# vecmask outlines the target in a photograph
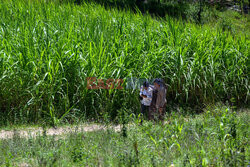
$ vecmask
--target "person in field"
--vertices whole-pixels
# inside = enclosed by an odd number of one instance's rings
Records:
[[[149,110],[149,107],[151,103],[152,99],[152,96],[153,86],[148,83],[150,82],[145,81],[147,82],[144,82],[140,89],[140,97],[139,95],[141,102],[141,111],[142,117],[145,117],[145,115],[148,119],[149,112],[148,114]],[[143,121],[141,118],[141,125]]]
[[[152,99],[151,104],[149,110],[149,116],[150,120],[154,120],[156,116],[159,120],[163,121],[164,119],[165,110],[166,106],[166,87],[164,81],[162,79],[158,79],[158,78],[154,80],[154,87],[152,95]]]

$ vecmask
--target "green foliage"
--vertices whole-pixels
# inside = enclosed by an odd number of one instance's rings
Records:
[[[9,124],[47,122],[54,126],[61,122],[74,122],[81,118],[110,119],[115,119],[122,108],[123,103],[127,103],[127,109],[136,113],[139,109],[138,90],[86,90],[86,77],[125,79],[133,77],[142,78],[149,78],[162,77],[169,86],[167,97],[169,103],[176,103],[192,107],[218,101],[227,101],[234,97],[236,105],[249,104],[248,64],[247,66],[249,51],[249,37],[239,34],[233,34],[225,28],[223,32],[223,27],[228,27],[230,23],[224,22],[221,27],[199,26],[169,17],[154,19],[150,15],[137,13],[109,8],[93,3],[84,3],[77,5],[70,3],[61,3],[57,1],[38,1],[14,0],[8,1],[0,0],[0,122],[0,126]]]
[[[232,22],[230,19],[222,19],[219,24],[219,25],[224,32],[226,30],[234,32],[234,30]]]
[[[24,162],[31,166],[169,166],[173,163],[174,166],[246,166],[249,162],[249,149],[248,145],[249,127],[249,111],[242,112],[234,111],[228,107],[219,105],[217,106],[208,108],[203,114],[194,116],[188,115],[184,116],[178,112],[173,111],[167,114],[166,119],[168,123],[161,124],[144,121],[143,126],[139,126],[131,122],[129,123],[127,137],[125,138],[117,132],[111,129],[91,132],[73,132],[67,135],[59,136],[38,136],[35,138],[22,138],[17,135],[11,139],[4,139],[0,140],[0,164],[4,166],[19,166]]]

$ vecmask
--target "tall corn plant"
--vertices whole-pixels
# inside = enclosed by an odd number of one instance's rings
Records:
[[[248,69],[249,39],[243,35],[233,35],[229,32],[207,26],[199,26],[168,17],[160,19],[155,19],[150,16],[111,8],[106,8],[91,2],[75,5],[71,3],[61,3],[57,1],[32,1],[18,0],[8,1],[1,0],[0,8],[0,99],[1,119],[13,122],[35,122],[49,119],[53,124],[65,120],[71,120],[84,115],[97,118],[108,113],[115,119],[122,103],[130,104],[127,109],[137,112],[138,108],[137,90],[86,90],[86,77],[96,77],[100,79],[127,79],[132,77],[143,78],[152,78],[159,77],[163,78],[169,87],[167,97],[169,102],[193,106],[203,104],[229,100],[234,97],[237,105],[249,103]]]

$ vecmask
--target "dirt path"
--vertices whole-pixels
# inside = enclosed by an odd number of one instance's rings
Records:
[[[68,134],[74,132],[88,132],[100,130],[112,129],[115,131],[120,131],[121,127],[120,125],[115,126],[111,126],[107,127],[102,125],[92,124],[94,125],[84,125],[69,127],[47,128],[49,129],[44,130],[44,129],[40,127],[36,128],[28,128],[17,130],[1,130],[0,133],[0,140],[3,139],[8,139],[12,138],[16,135],[23,138],[35,137],[43,134],[46,133],[46,135],[51,136],[55,135],[58,136]]]
[[[44,135],[45,132],[47,136],[53,136],[53,135],[57,136],[61,136],[76,132],[89,132],[101,130],[105,130],[110,129],[115,131],[116,132],[120,131],[121,129],[121,125],[112,125],[108,126],[95,124],[86,124],[82,125],[68,126],[53,128],[46,128],[45,131],[42,127],[26,128],[22,128],[14,130],[0,130],[0,140],[3,139],[10,139],[16,136],[23,138],[26,138],[39,136]],[[134,124],[128,124],[128,127],[134,126]],[[165,121],[164,124],[169,123],[168,121]]]

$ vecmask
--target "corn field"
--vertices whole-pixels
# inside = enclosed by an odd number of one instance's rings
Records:
[[[0,0],[0,116],[0,123],[32,123],[44,120],[49,120],[54,123],[81,117],[101,118],[105,117],[116,118],[118,110],[125,106],[130,112],[137,112],[139,108],[138,90],[130,90],[126,89],[120,90],[86,90],[86,78],[89,77],[122,79],[126,80],[130,78],[163,78],[168,86],[167,99],[170,104],[184,104],[190,106],[201,106],[205,104],[213,104],[219,101],[224,102],[229,101],[238,106],[249,104],[249,38],[248,34],[233,33],[222,29],[214,22],[214,27],[207,25],[202,26],[169,17],[159,18],[153,18],[149,15],[111,8],[106,8],[94,3],[83,3],[79,5],[54,1]]]

